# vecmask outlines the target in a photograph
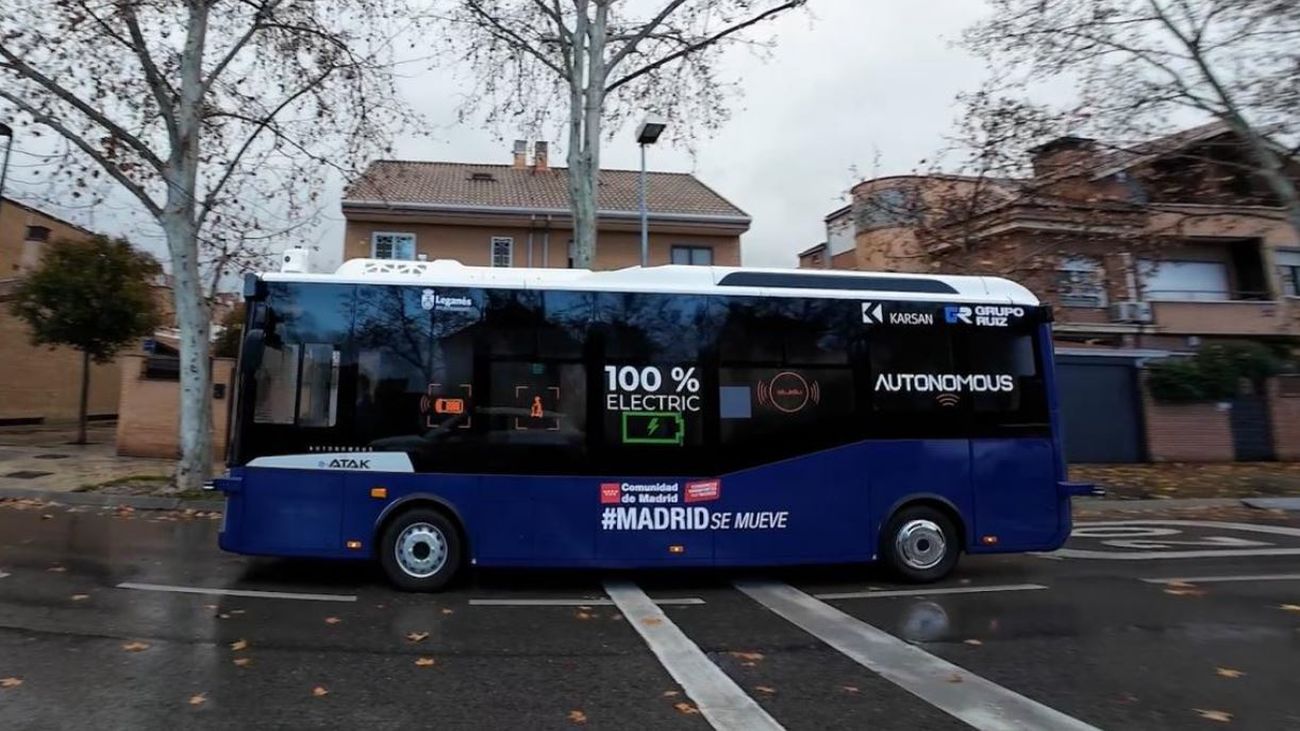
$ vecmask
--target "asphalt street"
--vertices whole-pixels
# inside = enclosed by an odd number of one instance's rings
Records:
[[[271,726],[275,727],[632,728],[942,729],[947,728],[1300,728],[1300,514],[1241,509],[1088,517],[1065,550],[1055,554],[965,558],[952,578],[927,587],[897,585],[870,568],[615,573],[480,571],[442,595],[413,595],[392,591],[369,565],[245,558],[217,550],[218,516],[0,502],[0,728]]]

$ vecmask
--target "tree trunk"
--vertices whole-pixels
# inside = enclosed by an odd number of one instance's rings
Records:
[[[81,445],[87,444],[87,414],[88,408],[90,356],[88,352],[82,351],[82,366],[79,408],[78,435],[75,443]]]
[[[174,299],[180,339],[180,423],[179,438],[181,453],[176,476],[178,490],[185,491],[201,489],[213,466],[210,354],[210,318],[208,305],[204,297],[197,262],[197,233],[192,222],[182,217],[164,216],[163,225],[171,253]]]
[[[590,86],[587,70],[588,24],[586,3],[578,3],[573,33],[571,56],[569,139],[567,152],[570,204],[573,221],[572,266],[579,268],[590,268],[594,259],[595,245],[595,205],[588,182],[591,175],[586,156],[585,113]]]

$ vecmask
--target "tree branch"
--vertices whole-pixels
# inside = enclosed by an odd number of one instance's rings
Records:
[[[134,5],[130,2],[120,2],[118,6],[132,40],[131,49],[140,62],[145,74],[146,82],[159,106],[159,111],[167,128],[170,138],[174,143],[178,136],[178,131],[173,107],[174,103],[174,92],[161,75],[149,52],[135,12]]]
[[[566,71],[556,64],[548,57],[513,30],[507,27],[498,19],[485,10],[478,0],[466,0],[466,4],[474,15],[487,25],[491,34],[495,37],[532,56],[563,78],[568,78]]]
[[[686,0],[672,0],[651,20],[643,24],[631,38],[613,54],[606,64],[606,69],[613,69],[650,33],[660,26],[673,12],[686,2]]]
[[[754,25],[768,18],[790,9],[804,5],[807,0],[789,0],[747,20],[727,28],[698,42],[677,50],[622,77],[607,85],[605,90],[607,94],[612,92],[619,87],[683,57],[714,44],[738,32]]]

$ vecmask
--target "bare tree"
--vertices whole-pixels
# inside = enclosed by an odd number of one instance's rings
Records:
[[[805,4],[806,0],[656,0],[636,3],[629,0],[459,0],[450,17],[453,29],[448,35],[457,55],[473,69],[481,93],[470,101],[466,111],[486,110],[489,120],[536,130],[547,126],[554,109],[567,109],[567,158],[574,231],[575,267],[590,267],[595,255],[598,176],[602,130],[614,131],[638,111],[653,110],[672,119],[671,133],[682,139],[716,128],[728,117],[728,94],[734,90],[718,78],[717,62],[724,48],[740,44],[767,47],[747,33],[764,22]]]
[[[161,227],[167,241],[181,341],[181,458],[176,475],[180,489],[198,488],[212,465],[209,354],[210,317],[200,262],[200,242],[208,232],[255,231],[266,212],[258,207],[286,190],[314,191],[323,165],[344,165],[368,155],[402,116],[384,59],[392,45],[387,23],[398,0],[339,0],[330,4],[291,0],[7,0],[0,8],[0,112],[16,114],[20,126],[49,129],[67,139],[81,155],[73,177],[82,183],[106,175],[126,190]]]
[[[992,17],[966,30],[963,44],[998,68],[999,84],[1005,88],[1031,88],[1038,82],[1061,78],[1077,82],[1079,103],[1058,112],[1068,120],[1111,139],[1149,137],[1190,111],[1222,122],[1236,134],[1248,151],[1251,171],[1263,179],[1284,210],[1291,225],[1300,233],[1300,200],[1295,179],[1293,146],[1300,131],[1300,5],[1291,0],[991,0]]]

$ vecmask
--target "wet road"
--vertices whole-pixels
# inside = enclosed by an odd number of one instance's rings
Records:
[[[216,516],[0,504],[0,728],[231,726],[439,726],[486,728],[946,728],[981,727],[1156,729],[1223,727],[1276,729],[1300,726],[1300,515],[1241,510],[1089,519],[1059,555],[966,558],[953,579],[923,589],[893,584],[868,569],[663,573],[480,572],[448,593],[428,597],[394,592],[366,565],[256,559],[224,555],[215,548]]]

